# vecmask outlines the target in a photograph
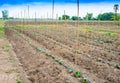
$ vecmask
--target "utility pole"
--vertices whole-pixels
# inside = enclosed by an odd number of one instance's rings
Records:
[[[77,0],[77,18],[78,16],[77,23],[78,25],[76,26],[79,26],[79,0]]]
[[[54,17],[54,0],[53,0],[52,5],[52,21]]]
[[[36,11],[35,13],[35,23],[37,19],[36,16]]]
[[[28,20],[29,18],[29,4],[28,6]]]
[[[75,32],[76,36],[76,47],[75,48],[76,50],[74,58],[74,63],[77,64],[77,52],[79,45],[78,38],[79,32],[78,34],[79,26],[79,0],[77,0],[77,28]]]

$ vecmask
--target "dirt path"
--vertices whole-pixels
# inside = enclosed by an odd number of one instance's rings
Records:
[[[26,78],[26,76],[22,68],[23,67],[20,67],[21,64],[19,62],[14,52],[13,51],[11,46],[6,38],[2,38],[1,40],[0,38],[0,83],[29,83]]]

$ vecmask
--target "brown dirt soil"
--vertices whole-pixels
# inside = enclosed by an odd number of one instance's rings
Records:
[[[29,44],[19,37],[20,36],[15,35],[15,33],[11,32],[12,33],[7,33],[7,35],[14,48],[15,51],[20,61],[23,65],[22,66],[26,72],[29,77],[28,77],[31,82],[34,83],[80,83],[80,80],[75,78],[75,77],[68,73],[68,71],[62,66],[56,62],[52,59],[43,54],[40,53],[32,48]]]
[[[0,38],[0,83],[17,83],[16,79],[17,81],[18,79],[22,81],[22,83],[31,83],[27,80],[26,75],[21,66],[20,65],[19,61],[16,56],[12,49],[11,45],[6,38],[2,38],[1,40]]]
[[[75,79],[74,76],[71,75],[67,73],[65,68],[61,66],[57,63],[55,62],[51,59],[47,57],[43,54],[39,53],[32,48],[24,41],[19,37],[14,34],[16,33],[11,32],[6,34],[8,35],[8,37],[10,40],[13,46],[16,53],[20,60],[23,65],[23,67],[27,73],[28,76],[29,74],[29,79],[32,81],[30,82],[37,83],[41,82],[46,83],[65,83],[77,83],[79,82],[78,79]],[[88,73],[92,76],[88,78],[94,79],[94,83],[119,83],[120,81],[120,71],[117,69],[106,64],[99,62],[95,61],[97,60],[92,60],[86,57],[87,56],[77,55],[77,62],[78,63],[74,64],[74,55],[76,55],[69,50],[65,48],[61,48],[61,47],[51,42],[41,38],[37,36],[31,35],[27,33],[24,32],[24,34],[28,35],[28,36],[33,39],[28,39],[33,42],[35,45],[34,40],[36,40],[40,43],[36,45],[39,46],[43,48],[45,48],[50,51],[51,51],[51,53],[56,55],[56,56],[61,58],[67,63],[73,66],[73,63],[76,70],[81,69],[82,72],[87,71],[84,73],[88,74]],[[92,78],[95,77],[96,75],[96,78]],[[67,78],[67,82],[66,81]],[[99,80],[101,81],[98,81]]]

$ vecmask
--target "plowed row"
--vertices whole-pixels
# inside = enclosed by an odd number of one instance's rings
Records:
[[[23,35],[36,46],[44,49],[51,54],[52,54],[57,57],[64,61],[65,63],[74,68],[74,70],[82,72],[84,76],[92,80],[93,83],[119,83],[120,81],[120,70],[115,67],[115,64],[119,64],[120,62],[120,47],[119,43],[120,35],[116,36],[119,38],[114,37],[108,40],[112,42],[105,42],[109,35],[102,34],[100,33],[89,33],[84,32],[84,29],[80,30],[79,34],[76,34],[76,31],[80,29],[67,27],[67,28],[27,28],[13,29],[15,30]],[[42,53],[40,53],[31,47],[30,47],[28,43],[11,30],[7,28],[6,29],[6,34],[14,47],[17,54],[20,60],[30,79],[32,83],[79,83],[80,81],[79,79],[74,77],[74,74],[69,74],[65,68],[50,58],[46,56]],[[102,43],[98,43],[93,40],[102,41],[104,42]],[[104,38],[101,38],[101,35],[103,36],[104,35]],[[118,32],[113,31],[117,34]],[[97,37],[92,37],[95,35]],[[116,39],[116,43],[114,42]],[[99,40],[100,37],[101,39]]]

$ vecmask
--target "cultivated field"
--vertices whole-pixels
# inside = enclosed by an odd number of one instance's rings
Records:
[[[46,21],[42,22],[34,21],[9,21],[5,23],[5,33],[7,37],[13,46],[14,50],[16,53],[24,69],[29,77],[28,78],[31,82],[32,83],[120,83],[120,27],[117,23],[111,22],[80,22],[78,25],[77,22],[52,22]]]

